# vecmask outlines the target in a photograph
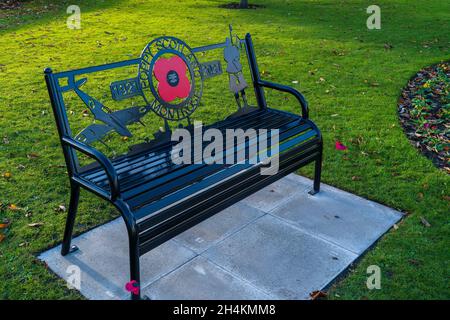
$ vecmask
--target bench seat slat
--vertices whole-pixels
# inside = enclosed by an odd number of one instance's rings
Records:
[[[151,151],[147,154],[142,155],[128,162],[130,164],[125,166],[126,160],[121,160],[118,166],[113,160],[113,164],[119,176],[119,180],[126,190],[127,188],[127,180],[130,179],[140,180],[143,178],[135,174],[145,169],[149,169],[148,173],[154,175],[152,172],[153,165],[158,165],[159,170],[167,167],[167,159],[171,155],[166,151],[171,149],[171,145],[167,145],[163,148],[159,148],[156,152]],[[226,127],[231,128],[236,128],[240,127],[244,129],[254,127],[259,128],[262,126],[257,123],[266,123],[270,120],[278,119],[287,119],[286,115],[275,111],[269,112],[260,111],[258,110],[244,116],[223,121],[211,127],[225,130]],[[84,173],[81,177],[94,183],[98,186],[107,190],[109,189],[108,178],[103,170],[99,170],[95,173]]]
[[[173,176],[173,178],[177,178],[178,175],[183,175],[187,173],[192,170],[192,171],[201,168],[201,166],[181,165],[175,170],[171,172],[164,175],[164,178],[169,176]],[[282,130],[286,130],[294,128],[295,125],[299,133],[309,128],[309,126],[305,125],[302,127],[298,127],[299,120],[295,120],[297,121],[292,121],[282,127]],[[123,190],[123,195],[126,200],[132,197],[141,192],[142,191],[137,191],[134,187],[133,189]],[[150,189],[155,187],[158,179],[153,180],[155,181],[145,181],[142,185],[146,188]],[[281,133],[280,137],[283,138],[285,134]],[[224,153],[226,153],[228,149],[224,148]],[[255,141],[251,144],[253,145],[257,142]],[[181,171],[178,173],[175,171],[177,170]],[[206,164],[201,165],[205,166]]]
[[[192,196],[198,192],[203,191],[217,183],[222,182],[241,172],[243,172],[252,167],[260,167],[260,166],[249,164],[235,164],[200,181],[176,192],[170,195],[160,199],[156,202],[152,203],[141,208],[135,212],[135,218],[139,220],[149,215],[155,215],[160,210],[170,206],[179,201],[188,201]],[[279,149],[280,153],[289,149],[312,137],[316,136],[316,132],[311,130],[305,134],[294,138],[286,142],[280,144]]]
[[[206,177],[227,167],[226,164],[215,165],[197,164],[190,165],[184,170],[177,172],[171,177],[170,174],[161,177],[160,181],[153,181],[150,183],[141,186],[123,194],[125,199],[133,209],[147,203],[157,200],[170,192],[173,192],[196,182],[202,177]],[[306,125],[302,125],[284,129],[280,136],[280,142],[303,132],[310,127]],[[228,150],[228,153],[232,153],[235,155],[237,149],[244,149],[244,146],[240,146],[234,150]],[[252,141],[248,144],[256,144],[258,141]],[[166,192],[160,192],[163,188]],[[172,182],[167,178],[172,178]]]
[[[147,182],[152,179],[147,177],[150,175],[154,175],[156,171],[151,168],[148,170],[137,170],[131,175],[127,179],[121,180],[121,186],[123,186],[123,191],[126,192],[126,191],[136,187],[136,186]],[[277,127],[282,126],[290,122],[297,121],[295,120],[283,118],[279,118],[275,123]],[[172,165],[169,169],[178,170],[184,166],[178,165]],[[167,153],[168,162],[170,163],[170,150],[168,150]],[[204,147],[210,142],[204,142],[202,147]],[[260,126],[254,125],[254,128],[260,129]],[[227,145],[223,147],[225,153]],[[244,125],[242,129],[246,130],[247,129]],[[194,159],[196,154],[191,157]],[[199,154],[200,157],[203,154]]]
[[[278,175],[261,177],[258,172],[250,172],[236,176],[234,179],[230,179],[228,185],[220,185],[220,188],[214,188],[197,196],[199,199],[191,206],[183,208],[178,207],[171,212],[166,214],[161,213],[160,215],[143,221],[139,224],[141,230],[140,237],[140,249],[143,254],[147,252],[173,237],[173,234],[177,234],[187,229],[218,212],[223,208],[240,200],[295,170],[298,167],[313,161],[320,151],[315,143],[311,143],[309,149],[303,149],[299,153],[297,148],[288,152],[292,155],[286,158],[280,165],[280,169]],[[162,220],[165,215],[172,216],[172,219]],[[236,187],[241,191],[235,192]]]
[[[147,181],[147,175],[155,176],[160,167],[154,169],[154,164],[158,165],[162,162],[170,163],[171,154],[170,156],[171,147],[163,151],[160,157],[157,162],[152,162],[150,163],[144,162],[142,166],[134,168],[119,176],[120,183],[123,191],[125,191],[133,187],[138,184],[141,184]],[[258,124],[257,118],[254,123],[244,124],[240,127],[245,130],[252,127],[258,129],[262,126]],[[277,123],[284,123],[287,121],[286,117],[282,118],[283,117],[279,116],[272,116],[270,120],[274,121],[273,117],[276,117]],[[98,186],[104,187],[108,187],[107,180]],[[181,166],[177,166],[173,165],[168,167],[170,168],[176,169]],[[205,147],[209,142],[204,142]],[[266,123],[260,120],[258,122]],[[225,128],[220,131],[224,132]],[[265,121],[269,121],[266,118]],[[164,166],[165,169],[168,166]]]
[[[146,165],[150,165],[154,161],[160,161],[166,157],[167,157],[167,151],[173,144],[168,144],[163,148],[159,148],[158,151],[142,155],[130,161],[121,160],[119,165],[113,162],[114,167],[115,167],[120,179],[126,178],[126,177],[131,170],[138,169]],[[267,122],[267,117],[274,117],[281,118],[280,114],[255,111],[253,116],[249,118],[248,115],[243,116],[243,119],[232,119],[227,122],[222,122],[222,124],[216,124],[210,127],[224,130],[225,126],[232,128],[242,127],[243,128],[250,128],[262,122],[263,123]],[[107,178],[103,170],[98,170],[100,171],[94,174],[84,175],[85,178],[97,184],[98,186],[103,187],[107,185]],[[124,180],[120,182],[126,183]],[[133,176],[135,175],[131,174],[129,175]]]
[[[139,154],[121,158],[112,162],[118,174],[122,199],[129,205],[139,223],[140,228],[154,228],[156,224],[172,218],[165,213],[172,211],[177,212],[169,208],[184,202],[196,205],[191,199],[199,199],[195,194],[205,192],[216,185],[240,175],[245,175],[247,171],[256,169],[260,170],[260,164],[250,163],[248,157],[244,163],[232,164],[173,164],[170,157],[173,144],[165,144],[145,151]],[[215,128],[225,134],[225,129],[268,129],[268,136],[270,139],[270,129],[279,129],[279,145],[280,161],[286,161],[285,156],[291,149],[307,144],[318,135],[311,123],[298,116],[272,109],[258,110],[241,116],[232,117],[209,126],[204,127],[204,129]],[[88,180],[107,192],[109,188],[108,180],[103,170],[97,169],[82,174],[82,178]],[[247,157],[249,148],[257,145],[257,138],[246,139],[244,144],[238,145],[232,144],[230,150],[225,138],[223,152],[224,159],[229,154],[236,156],[238,151],[244,151]],[[203,142],[205,147],[210,142]]]
[[[118,174],[125,171],[124,168],[128,167],[129,165],[138,164],[144,159],[148,159],[152,157],[156,156],[162,151],[168,147],[168,145],[164,145],[159,147],[154,148],[151,153],[146,152],[137,154],[132,156],[125,156],[114,160],[113,163],[116,169]],[[238,123],[244,123],[250,119],[259,119],[260,115],[267,116],[267,113],[264,111],[259,109],[250,113],[234,118],[223,120],[218,122],[213,125],[214,127],[221,128],[226,124],[230,125],[234,125],[238,126],[237,122]],[[100,176],[104,177],[104,172],[101,168],[97,168],[84,172],[84,177],[89,180],[92,181]]]

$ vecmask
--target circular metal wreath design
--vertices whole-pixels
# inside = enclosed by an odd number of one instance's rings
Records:
[[[203,76],[201,66],[191,49],[186,43],[179,39],[174,37],[165,36],[154,39],[144,49],[141,55],[141,60],[139,66],[138,77],[143,97],[148,106],[158,115],[168,120],[177,121],[187,118],[194,112],[199,105],[203,89]]]

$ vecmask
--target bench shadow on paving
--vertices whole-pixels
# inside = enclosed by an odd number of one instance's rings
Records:
[[[311,180],[292,174],[271,185],[183,233],[141,257],[143,294],[152,299],[309,299],[309,293],[327,286],[395,223],[402,217],[401,213],[379,204],[372,202],[323,184],[322,191],[314,196],[307,194],[313,184]],[[70,274],[66,270],[71,265],[77,265],[81,271],[81,293],[89,299],[127,299],[129,295],[124,288],[129,276],[127,236],[125,227],[120,218],[76,237],[72,242],[81,249],[65,257],[60,256],[60,246],[42,253],[39,258],[45,261],[54,272],[66,280]]]

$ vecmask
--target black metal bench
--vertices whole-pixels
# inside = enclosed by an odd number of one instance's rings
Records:
[[[81,186],[111,203],[120,211],[126,225],[129,239],[130,279],[136,288],[130,296],[134,299],[140,298],[140,256],[185,230],[308,163],[315,162],[315,176],[312,194],[319,192],[322,157],[322,138],[319,129],[308,117],[307,101],[298,91],[290,87],[261,80],[251,39],[248,33],[243,41],[231,33],[225,42],[192,49],[180,40],[172,37],[161,37],[148,44],[140,58],[70,71],[55,73],[49,68],[45,70],[45,77],[65,159],[71,187],[70,203],[62,246],[62,256],[78,249],[70,246]],[[196,54],[218,49],[224,51],[230,88],[238,107],[237,111],[223,120],[202,128],[202,133],[211,128],[224,134],[229,129],[267,129],[265,138],[269,141],[266,158],[249,153],[252,146],[259,145],[261,136],[250,136],[240,142],[233,139],[231,147],[223,142],[223,155],[231,155],[237,163],[222,163],[218,161],[187,163],[173,163],[174,150],[180,146],[171,139],[172,130],[169,124],[187,122],[184,128],[195,136],[196,127],[191,124],[190,117],[199,105],[205,79],[225,73],[219,60],[199,63]],[[79,76],[120,68],[137,67],[139,71],[137,77],[113,82],[110,87],[113,100],[118,101],[136,97],[144,102],[143,106],[112,111],[80,88],[88,79]],[[155,139],[131,146],[128,152],[119,156],[109,157],[91,145],[115,133],[124,136],[131,136],[128,125],[140,122],[149,110],[164,118],[165,129],[155,135]],[[97,121],[76,135],[72,135],[64,96],[66,92],[75,92]],[[263,88],[273,89],[293,95],[301,106],[301,115],[293,114],[267,107]],[[247,86],[239,59],[241,50],[246,53],[256,101],[254,106],[248,105],[246,91]],[[263,174],[261,170],[276,157],[278,162],[278,170],[269,174]],[[80,165],[79,152],[91,158],[96,162],[85,166]],[[239,150],[246,150],[243,159],[237,160]],[[197,150],[190,153],[195,158]],[[276,146],[270,143],[278,139]],[[202,141],[202,151],[205,145]]]

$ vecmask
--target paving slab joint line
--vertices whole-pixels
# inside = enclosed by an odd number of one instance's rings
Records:
[[[246,204],[254,209],[258,210],[264,213],[264,214],[249,221],[250,222],[245,223],[240,227],[238,228],[233,232],[223,238],[209,247],[203,250],[197,254],[194,250],[194,254],[201,255],[211,248],[217,246],[230,237],[234,235],[249,225],[255,222],[259,219],[267,215],[268,214],[267,212],[262,210]],[[191,249],[180,241],[175,238],[173,238],[174,241],[187,248],[191,251],[193,251],[192,249]]]
[[[377,199],[370,198],[370,195],[360,195],[349,189],[341,188],[322,180],[321,183],[321,190],[319,194],[326,189],[330,191],[346,195],[349,195],[354,197],[356,201],[363,202],[371,202],[378,206],[382,206],[395,211],[401,214],[401,219],[409,214],[403,211],[405,209],[395,207],[389,203],[385,203],[381,202]],[[312,178],[298,174],[294,173],[286,176],[289,180],[294,181],[298,183],[299,182],[292,179],[307,179],[313,181]]]
[[[279,299],[279,297],[257,286],[251,282],[235,273],[230,270],[229,270],[218,264],[212,260],[202,255],[201,256],[221,270],[231,275],[237,279],[245,283],[255,289],[263,293],[272,299],[277,298]]]
[[[187,246],[173,238],[172,240],[181,246],[185,248],[194,253],[194,256],[186,261],[175,268],[163,274],[154,280],[148,283],[140,289],[143,290],[151,285],[157,281],[171,274],[184,266],[196,258],[200,256],[216,266],[223,271],[225,271],[239,280],[244,282],[248,284],[253,288],[265,294],[270,297],[273,297],[273,294],[270,294],[260,288],[257,287],[248,281],[229,271],[224,268],[213,261],[212,261],[202,254],[206,253],[205,252],[213,247],[217,246],[230,237],[243,229],[249,225],[255,222],[259,219],[267,215],[266,211],[259,210],[265,213],[258,217],[251,220],[243,225],[239,228],[208,248],[204,250],[199,253],[197,253]],[[125,294],[124,297],[128,297]]]
[[[149,282],[142,286],[141,285],[140,291],[142,292],[147,288],[157,281],[174,272],[186,264],[190,262],[199,256],[199,255],[194,252],[194,256],[190,258],[178,266],[176,268],[164,273],[163,274],[152,281]],[[121,295],[122,300],[129,300],[130,293],[127,293],[122,296]],[[187,248],[191,251],[193,251],[189,249],[190,248]]]
[[[142,286],[141,290],[143,290],[162,278],[171,274],[179,269],[199,256],[201,256],[206,259],[206,257],[202,254],[211,248],[218,245],[230,237],[243,229],[252,223],[256,222],[259,219],[268,214],[264,210],[257,209],[264,213],[264,214],[260,216],[255,218],[244,224],[239,228],[210,247],[198,253],[193,250],[175,238],[171,239],[177,244],[187,249],[195,255],[186,261],[175,268],[161,275],[152,281]],[[267,293],[258,288],[254,286],[253,287],[266,294]],[[235,275],[227,271],[229,274]],[[128,295],[124,295],[125,299]],[[226,271],[225,269],[221,268],[222,269]],[[268,295],[271,296],[273,295]]]
[[[295,229],[301,232],[318,240],[338,247],[349,253],[358,256],[361,254],[358,252],[356,252],[330,240],[322,237],[322,236],[315,234],[312,233],[295,224],[288,220],[269,213],[269,215],[277,219]]]
[[[145,283],[145,285],[141,285],[141,289],[140,287],[141,292],[146,288],[148,287],[157,281],[168,275],[177,270],[194,259],[200,255],[198,254],[191,249],[181,244],[180,245],[184,247],[190,251],[194,254],[191,258],[188,259],[184,262],[180,264],[180,265],[169,271],[161,274],[160,276],[156,278],[152,281]],[[120,297],[125,300],[129,298],[129,294],[127,293]]]
[[[262,211],[266,213],[267,214],[269,214],[274,210],[283,205],[294,197],[299,194],[303,194],[301,193],[307,191],[305,190],[296,190],[290,195],[284,196],[282,200],[274,207],[271,209],[266,211],[266,210],[259,208],[255,207],[249,203],[245,203],[248,205],[252,207]]]

